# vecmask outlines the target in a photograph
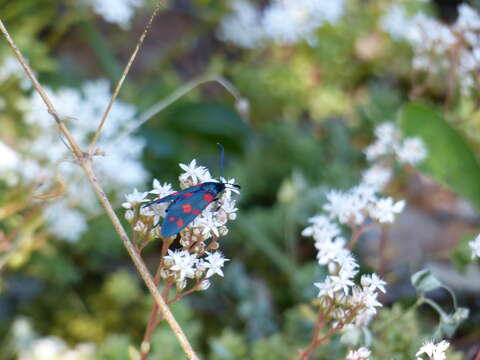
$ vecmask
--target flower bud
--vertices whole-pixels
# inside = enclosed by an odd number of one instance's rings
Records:
[[[132,222],[135,216],[134,211],[132,210],[127,210],[125,213],[125,219],[130,223]]]
[[[176,285],[177,291],[181,291],[182,290],[186,287],[187,283],[186,279],[180,280],[181,279],[177,280]]]
[[[221,226],[219,229],[219,234],[222,236],[224,236],[228,234],[228,228],[225,226]]]
[[[204,280],[200,283],[199,287],[199,291],[203,291],[207,290],[210,286],[211,284],[209,280]]]

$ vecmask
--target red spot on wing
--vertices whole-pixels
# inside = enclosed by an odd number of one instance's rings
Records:
[[[193,213],[196,215],[200,214],[200,210],[196,209],[195,210],[194,208]]]
[[[176,218],[174,216],[170,216],[172,217],[169,217],[169,221],[172,222],[174,222]]]
[[[183,208],[183,212],[186,213],[190,213],[192,211],[192,207],[191,204],[185,204],[181,207]]]
[[[189,192],[184,194],[183,193],[183,197],[188,198],[186,197],[191,197],[193,194]]]
[[[213,200],[213,196],[211,194],[207,193],[205,194],[204,195],[204,200],[209,203],[210,202]]]
[[[178,219],[177,221],[177,225],[178,227],[182,227],[184,223],[182,219]]]

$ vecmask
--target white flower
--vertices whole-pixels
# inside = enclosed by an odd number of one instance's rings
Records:
[[[335,24],[343,14],[345,5],[345,0],[332,0],[328,1],[318,0],[273,0],[262,12],[247,1],[237,0],[233,2],[233,12],[222,21],[219,33],[219,37],[224,40],[233,42],[242,47],[253,48],[261,45],[269,41],[273,41],[283,44],[290,44],[305,40],[312,44],[314,43],[314,31],[327,23]]]
[[[76,241],[87,229],[87,223],[84,215],[79,211],[71,207],[64,201],[60,201],[53,203],[45,208],[44,213],[51,233],[60,238],[70,241]]]
[[[354,285],[354,282],[350,279],[349,275],[351,274],[347,273],[347,276],[342,276],[342,272],[341,271],[339,276],[332,275],[330,278],[332,282],[334,291],[344,290],[343,291],[346,296],[349,292],[350,287]]]
[[[400,133],[395,123],[391,122],[384,122],[376,127],[375,130],[375,134],[378,140],[383,142],[387,144],[394,144],[400,137]]]
[[[477,11],[469,5],[465,3],[461,3],[458,7],[458,16],[457,20],[455,24],[455,29],[458,31],[469,31],[480,30],[480,17],[478,11]]]
[[[127,202],[122,203],[122,207],[127,208],[125,209],[130,209],[144,202],[148,202],[149,201],[146,197],[148,194],[148,192],[140,192],[135,188],[133,192],[129,194],[125,194],[125,199],[126,197]]]
[[[312,225],[306,228],[302,232],[302,236],[311,236],[317,241],[328,241],[332,239],[336,236],[340,234],[340,230],[338,226],[330,221],[326,216],[322,215],[318,215],[307,219]]]
[[[210,287],[211,283],[210,281],[205,279],[206,280],[204,280],[200,283],[199,288],[201,291],[205,291],[206,290]]]
[[[372,161],[377,159],[382,156],[389,154],[391,149],[390,148],[389,144],[378,140],[376,141],[365,148],[364,152],[366,156],[367,160]]]
[[[219,31],[219,38],[225,41],[230,41],[242,47],[249,48],[255,48],[261,43],[264,37],[263,31],[260,25],[260,13],[258,9],[248,1],[238,0],[233,0],[233,12],[222,20]]]
[[[223,266],[226,261],[229,261],[229,259],[223,257],[223,254],[219,251],[217,251],[213,253],[207,253],[207,257],[205,258],[205,262],[206,260],[205,266],[208,270],[207,271],[206,277],[208,278],[215,274],[217,274],[223,277],[224,275],[222,269]]]
[[[365,185],[359,185],[344,193],[335,190],[329,191],[326,195],[328,203],[323,206],[324,210],[330,213],[330,217],[336,217],[340,223],[347,224],[345,223],[353,222],[356,224],[361,224],[366,219],[364,214],[367,209],[367,205],[375,200],[375,190],[373,187]]]
[[[378,289],[384,293],[386,293],[386,289],[385,288],[386,282],[381,279],[374,273],[370,275],[362,275],[361,279],[361,283],[363,287],[368,287],[370,291],[374,292]]]
[[[344,238],[338,237],[332,240],[320,241],[315,242],[315,246],[318,250],[317,259],[320,265],[325,265],[334,260],[345,250],[344,247],[346,242]]]
[[[124,29],[128,29],[130,27],[130,23],[131,19],[134,15],[135,9],[143,5],[143,0],[83,0],[90,4],[95,12],[103,17],[107,22],[114,23]]]
[[[405,206],[405,201],[402,200],[395,203],[391,197],[383,198],[380,199],[369,207],[369,216],[381,223],[393,223],[395,214],[401,213]]]
[[[226,212],[227,215],[230,220],[234,220],[236,216],[236,214],[235,214],[238,210],[238,208],[236,208],[236,201],[234,200],[224,202],[221,206],[221,209]]]
[[[381,25],[382,29],[390,35],[393,39],[398,40],[403,39],[405,35],[405,30],[410,26],[410,22],[406,14],[404,8],[397,3],[392,3],[387,10],[385,15],[381,18]]]
[[[220,181],[226,185],[225,192],[225,193],[229,198],[232,192],[236,194],[239,194],[240,192],[238,188],[234,186],[231,186],[236,184],[236,182],[235,178],[227,179],[223,177],[220,177]]]
[[[416,165],[423,161],[427,156],[427,150],[425,145],[423,141],[419,138],[415,137],[406,138],[403,142],[399,147],[395,149],[396,154],[402,163],[407,163],[412,165]]]
[[[106,191],[120,194],[144,183],[147,173],[140,161],[145,143],[143,139],[129,135],[123,136],[121,142],[115,142],[116,137],[123,131],[126,124],[135,116],[136,110],[132,105],[117,101],[112,108],[109,119],[105,124],[98,146],[107,155],[93,157],[93,164],[99,180],[103,184]],[[21,160],[22,166],[17,169],[18,176],[24,183],[33,184],[40,182],[50,184],[53,178],[52,171],[59,162],[70,157],[69,151],[59,139],[55,122],[48,113],[40,97],[35,92],[20,105],[19,109],[23,111],[25,124],[30,126],[29,137],[24,137],[17,145]],[[109,100],[111,96],[109,82],[105,80],[85,82],[80,89],[62,87],[55,91],[47,88],[46,91],[56,105],[58,112],[69,128],[81,147],[86,147]],[[86,229],[87,218],[98,213],[100,207],[88,183],[81,174],[80,167],[64,161],[58,168],[63,179],[68,186],[62,200],[66,209],[74,209],[78,225],[64,231],[58,231],[62,225],[58,223],[63,213],[59,212],[48,221],[51,231],[57,235],[68,234],[70,240],[76,240]]]
[[[0,69],[0,83],[4,82],[11,77],[14,76],[23,82],[29,81],[29,80],[24,70],[18,60],[13,56],[7,56],[1,64]]]
[[[158,196],[158,198],[162,198],[167,196],[175,192],[172,188],[172,185],[166,182],[162,184],[156,179],[155,180],[154,178],[152,186],[153,188],[154,189],[149,192],[150,194],[154,194]]]
[[[93,359],[95,352],[95,345],[91,343],[83,343],[79,344],[73,349],[68,348],[67,344],[61,338],[53,337],[45,337],[34,340],[32,344],[26,349],[20,351],[18,355],[18,360],[82,360]]]
[[[369,357],[371,353],[372,352],[368,349],[364,347],[361,347],[360,349],[354,350],[349,351],[349,352],[346,357],[346,360],[367,360]]]
[[[336,290],[335,285],[330,276],[327,276],[323,282],[318,282],[313,284],[319,289],[318,297],[326,296],[332,298],[333,298]]]
[[[191,254],[185,250],[177,250],[173,251],[168,248],[168,254],[164,258],[168,264],[172,264],[170,270],[178,272],[179,276],[179,280],[183,280],[187,277],[189,278],[193,278],[195,274],[195,266],[198,260],[195,254]]]
[[[471,248],[472,254],[472,259],[476,257],[480,257],[480,234],[475,238],[476,239],[469,242],[469,247]]]
[[[376,164],[371,167],[363,172],[362,177],[362,184],[369,186],[378,190],[382,189],[392,178],[392,169],[381,165]]]
[[[196,159],[193,159],[188,165],[182,164],[180,164],[180,167],[186,172],[180,175],[180,181],[183,183],[187,183],[187,181],[191,180],[192,185],[198,184],[200,181],[201,183],[200,179],[204,179],[206,176],[207,172],[209,176],[209,173],[208,171],[205,167],[196,165]]]
[[[215,214],[207,208],[203,212],[201,216],[197,217],[194,221],[192,225],[194,227],[201,227],[201,233],[204,238],[204,240],[209,238],[213,235],[217,237],[220,236],[218,227],[224,225],[217,220]]]
[[[445,352],[447,348],[448,348],[450,344],[446,341],[444,340],[439,343],[435,345],[433,341],[426,341],[419,350],[416,354],[417,358],[419,355],[426,354],[432,360],[445,360],[446,358]]]
[[[133,230],[140,233],[145,234],[147,230],[147,226],[141,221],[137,221],[137,222],[134,227]]]

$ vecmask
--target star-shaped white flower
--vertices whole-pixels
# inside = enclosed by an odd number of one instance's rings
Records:
[[[476,239],[469,242],[469,247],[471,248],[472,254],[472,259],[476,257],[480,257],[480,234],[475,238]]]
[[[240,193],[239,189],[235,186],[232,185],[236,185],[236,181],[235,178],[227,179],[223,177],[220,177],[220,181],[226,185],[225,193],[229,195],[230,195],[231,192],[238,194]]]
[[[171,264],[170,270],[179,272],[179,279],[183,281],[186,277],[193,278],[195,273],[195,265],[198,261],[198,260],[195,254],[191,254],[184,250],[177,250],[173,251],[169,249],[168,252],[164,259]]]
[[[122,207],[127,208],[125,209],[130,209],[141,203],[149,201],[146,197],[148,194],[148,192],[140,192],[135,188],[133,192],[134,193],[126,194],[125,197],[127,201],[127,202],[122,203]]]
[[[217,274],[223,277],[224,275],[222,269],[223,266],[226,261],[229,261],[229,259],[223,257],[223,254],[219,251],[212,253],[207,252],[208,255],[205,259],[206,262],[205,265],[208,270],[207,271],[206,277],[208,278],[215,274]]]
[[[386,197],[388,198],[383,198],[378,200],[369,207],[369,215],[374,219],[382,223],[393,223],[395,214],[398,214],[402,212],[405,206],[405,201],[402,200],[394,203],[393,199],[390,197]]]
[[[191,179],[192,183],[195,184],[199,183],[199,179],[203,179],[205,177],[205,173],[209,171],[205,167],[201,166],[197,166],[196,161],[196,159],[194,159],[187,165],[183,164],[179,164],[181,168],[185,171],[184,173],[180,175],[180,181],[184,182],[188,180],[189,179]]]
[[[153,188],[154,189],[149,192],[150,194],[154,194],[158,196],[158,198],[162,198],[171,194],[175,192],[176,191],[172,189],[172,185],[166,182],[162,184],[156,179],[154,179],[153,182]]]
[[[378,289],[384,293],[386,292],[385,286],[386,282],[380,278],[374,273],[370,275],[363,275],[361,279],[361,283],[363,287],[368,287],[372,292]]]
[[[426,354],[430,359],[435,360],[445,360],[446,358],[445,352],[447,348],[448,348],[450,344],[446,341],[444,340],[439,343],[436,346],[433,341],[427,341],[424,343],[416,354],[417,358],[419,355]]]
[[[317,282],[313,285],[319,289],[318,297],[327,296],[331,298],[333,298],[336,290],[335,285],[330,276],[327,276],[323,282]]]

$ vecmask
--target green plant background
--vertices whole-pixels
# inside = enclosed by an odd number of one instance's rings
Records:
[[[308,218],[321,209],[325,189],[354,186],[367,164],[360,150],[373,139],[372,129],[383,121],[398,121],[405,134],[422,137],[430,152],[420,171],[467,200],[478,210],[480,206],[480,169],[477,156],[480,142],[480,116],[476,97],[457,97],[450,109],[444,110],[442,89],[432,89],[413,102],[409,99],[411,50],[404,44],[393,43],[376,25],[382,6],[382,1],[349,2],[349,20],[317,30],[318,45],[273,46],[245,51],[217,40],[214,34],[221,18],[229,11],[226,3],[210,0],[193,0],[169,5],[159,16],[120,96],[144,111],[193,77],[211,72],[226,76],[251,105],[248,121],[236,112],[234,99],[216,84],[203,85],[166,109],[139,130],[148,143],[142,159],[152,178],[175,182],[179,172],[178,163],[195,158],[219,176],[217,141],[226,147],[226,176],[235,178],[242,187],[239,216],[221,243],[224,254],[232,260],[225,268],[225,279],[216,279],[208,291],[190,296],[174,306],[174,312],[194,346],[208,359],[293,359],[298,349],[308,343],[315,315],[308,302],[316,296],[312,283],[322,277],[311,240],[299,235]],[[71,345],[88,340],[98,345],[97,359],[129,359],[128,346],[139,347],[152,303],[107,218],[101,215],[89,220],[89,231],[78,241],[71,244],[36,231],[43,225],[22,223],[22,216],[0,218],[0,229],[7,232],[17,227],[24,229],[31,245],[21,248],[0,279],[0,359],[16,358],[11,325],[19,317],[29,318],[37,334],[59,336]],[[84,80],[105,77],[115,82],[154,4],[139,11],[130,31],[120,31],[74,1],[0,0],[0,17],[45,85],[78,87]],[[372,325],[374,359],[412,359],[424,339],[431,335],[436,319],[434,314],[423,308],[403,314],[416,297],[413,291],[393,295]],[[11,106],[23,96],[17,83],[0,83],[0,92],[8,104],[0,113],[0,135],[15,142],[22,138],[27,129]],[[472,315],[454,336],[463,354],[450,355],[448,359],[462,359],[470,350],[461,346],[462,339],[473,338],[479,343],[479,303],[466,294],[459,302],[471,307]],[[154,333],[152,359],[183,359],[181,349],[165,324]],[[28,199],[28,193],[0,184],[0,207]],[[359,41],[374,33],[380,43],[380,50],[367,59],[358,56]],[[470,260],[466,240],[442,259],[463,268]],[[341,358],[346,352],[338,337],[317,352],[317,359]],[[402,197],[408,174],[402,174],[391,187],[390,195]],[[159,255],[160,244],[152,244],[146,252],[147,264]],[[0,43],[0,60],[10,52],[3,39]],[[394,278],[395,283],[408,287],[408,276]],[[366,263],[362,271],[371,270]]]

